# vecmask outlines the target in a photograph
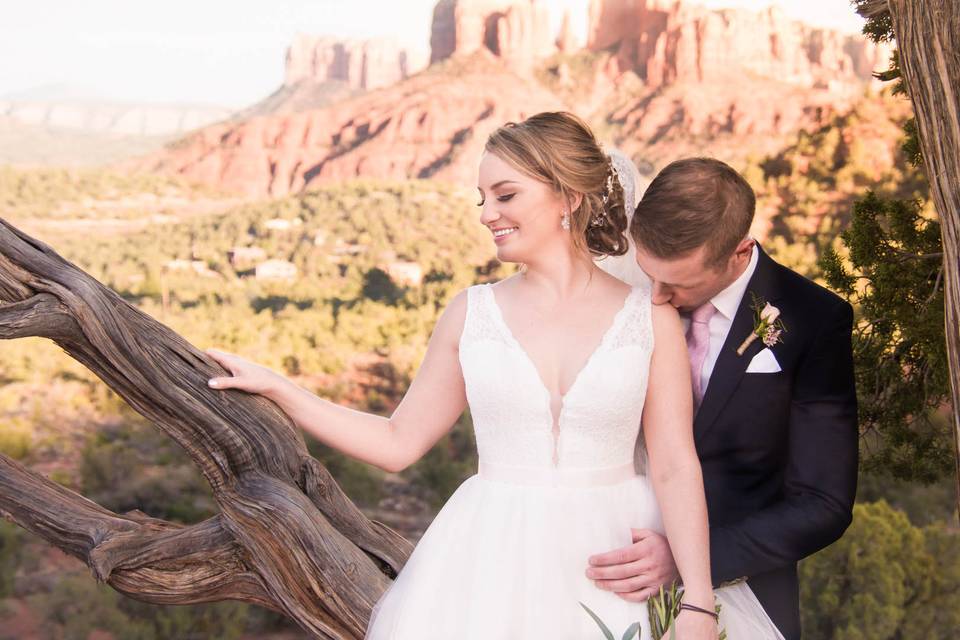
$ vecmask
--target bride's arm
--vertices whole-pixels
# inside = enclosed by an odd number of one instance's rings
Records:
[[[684,585],[684,602],[713,611],[714,601],[710,571],[708,519],[701,468],[693,440],[691,378],[688,354],[681,321],[675,309],[669,305],[656,305],[652,307],[655,342],[642,421],[644,436],[649,456],[648,473],[660,507],[667,538]]]
[[[466,290],[454,298],[442,314],[433,332],[422,364],[400,404],[389,418],[363,412],[338,405],[319,397],[282,376],[239,357],[212,350],[206,351],[234,375],[211,379],[211,386],[218,389],[234,388],[261,394],[271,399],[300,427],[322,442],[354,458],[389,471],[399,471],[418,460],[451,428],[466,406],[466,397],[458,353],[459,338],[463,328],[466,312]]]

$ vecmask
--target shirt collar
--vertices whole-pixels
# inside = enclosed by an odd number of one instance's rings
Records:
[[[714,296],[710,301],[723,316],[732,321],[741,303],[750,280],[756,269],[759,259],[759,251],[756,242],[754,242],[751,258],[744,272],[732,283],[726,288]]]

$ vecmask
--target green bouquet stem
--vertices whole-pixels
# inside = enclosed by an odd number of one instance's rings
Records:
[[[658,594],[648,600],[648,611],[651,633],[653,640],[660,640],[665,637],[668,630],[670,631],[670,640],[675,640],[676,631],[674,624],[680,612],[680,606],[682,602],[683,592],[675,581],[667,591],[661,584]],[[720,629],[719,640],[727,640],[726,630]],[[715,610],[719,614],[721,610],[721,605],[717,603]]]
[[[676,630],[674,624],[679,614],[683,592],[675,581],[667,591],[661,584],[658,594],[648,600],[647,605],[650,627],[653,640],[662,640],[670,630],[669,640],[676,640]],[[597,624],[606,640],[616,640],[615,636],[606,624],[586,605],[580,602],[580,604]],[[632,640],[638,633],[640,629],[640,622],[635,622],[628,627],[622,635],[620,640]],[[727,640],[726,630],[720,629],[719,640]],[[718,603],[714,609],[719,614],[722,606]]]

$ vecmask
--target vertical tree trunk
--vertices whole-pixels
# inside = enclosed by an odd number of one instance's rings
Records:
[[[946,321],[945,332],[950,373],[953,410],[953,430],[957,453],[957,495],[960,508],[960,2],[956,0],[888,0],[887,4],[898,46],[901,73],[913,104],[924,162],[935,206],[941,223],[944,253]]]

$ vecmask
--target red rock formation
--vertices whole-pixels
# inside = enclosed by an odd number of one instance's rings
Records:
[[[825,87],[846,83],[857,83],[870,78],[871,72],[885,65],[891,48],[872,43],[861,37],[809,26],[788,17],[777,6],[758,12],[741,9],[714,10],[674,0],[591,0],[588,48],[595,51],[616,47],[621,58],[652,88],[678,83],[735,82],[748,75],[806,87]]]
[[[347,40],[330,37],[318,37],[298,34],[287,51],[285,78],[285,86],[293,86],[305,80],[324,82],[332,80],[341,81],[356,89],[372,89],[393,85],[426,67],[426,53],[401,47],[397,42],[386,39],[356,40]]]
[[[775,7],[758,13],[742,9],[713,10],[677,0],[591,0],[587,49],[600,54],[591,83],[573,83],[588,90],[590,113],[606,105],[620,105],[605,117],[616,126],[619,146],[650,157],[654,165],[662,164],[664,159],[684,153],[709,153],[732,156],[773,151],[785,135],[800,128],[821,125],[859,100],[874,70],[886,67],[890,50],[858,37],[812,27],[790,19]]]
[[[440,0],[435,9],[431,42],[434,67],[380,90],[327,103],[309,93],[300,101],[301,111],[286,108],[208,127],[140,165],[254,195],[284,195],[317,184],[361,176],[398,179],[431,177],[471,185],[487,133],[504,122],[547,109],[572,109],[594,123],[603,138],[657,167],[685,152],[709,153],[729,159],[773,151],[786,136],[800,128],[819,125],[860,98],[873,70],[885,67],[886,50],[861,38],[803,25],[777,11],[711,10],[672,0],[591,0],[587,51],[571,52],[570,24],[553,35],[544,2],[536,0]],[[370,84],[369,59],[393,60],[376,82],[404,76],[397,57],[372,54],[369,46],[358,59],[338,52],[337,47],[315,39],[292,46],[287,79],[337,77]],[[564,59],[544,64],[544,57],[557,52],[559,39]]]
[[[530,68],[535,62],[556,52],[556,34],[551,32],[549,7],[544,3],[537,0],[440,0],[434,10],[431,40],[431,62],[437,62],[456,55],[468,55],[484,49],[496,56],[504,59],[521,70]]]
[[[167,149],[164,153],[142,160],[136,168],[180,174],[186,178],[254,196],[280,196],[316,185],[367,175],[390,179],[437,178],[470,186],[476,179],[476,169],[488,133],[508,120],[518,120],[539,111],[564,108],[557,98],[534,82],[513,75],[481,54],[481,58],[461,61],[455,68],[440,72],[428,70],[395,87],[368,93],[326,108],[282,116],[264,116],[237,123],[225,123],[202,130]]]
[[[576,37],[573,32],[571,25],[569,11],[566,11],[563,16],[559,33],[556,40],[556,46],[558,51],[562,53],[573,53],[578,49]]]

